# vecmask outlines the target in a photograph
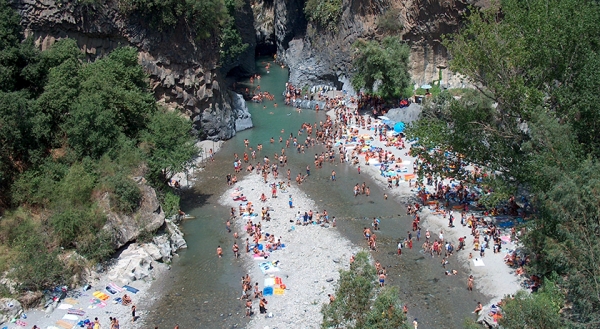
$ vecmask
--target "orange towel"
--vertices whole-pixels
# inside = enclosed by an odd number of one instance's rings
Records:
[[[75,325],[76,324],[63,320],[59,320],[55,323],[60,327],[66,329],[72,329]]]
[[[105,301],[109,299],[110,297],[102,292],[98,291],[97,291],[93,293],[93,297],[94,296],[99,299],[103,301]]]

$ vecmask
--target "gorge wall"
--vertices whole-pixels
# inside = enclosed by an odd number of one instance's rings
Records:
[[[335,32],[318,27],[307,21],[303,11],[305,0],[256,0],[253,6],[258,47],[264,44],[274,44],[278,58],[290,67],[290,81],[295,85],[308,86],[325,84],[351,91],[349,80],[351,70],[351,45],[358,39],[381,39],[385,34],[377,23],[378,19],[385,14],[397,21],[402,27],[398,32],[411,48],[411,74],[415,84],[429,83],[438,79],[441,68],[443,76],[443,85],[447,87],[463,87],[462,79],[447,69],[448,54],[441,44],[443,34],[455,32],[458,28],[462,17],[470,4],[478,5],[476,0],[343,0],[343,13]]]
[[[178,110],[191,119],[200,138],[206,138],[215,140],[231,138],[236,132],[235,123],[238,118],[247,117],[245,110],[232,107],[232,94],[227,90],[219,65],[219,41],[215,37],[202,40],[195,39],[182,21],[170,30],[157,31],[148,27],[142,18],[131,15],[125,16],[119,10],[117,0],[100,1],[90,4],[78,1],[42,0],[9,0],[10,4],[19,12],[26,35],[32,37],[42,50],[51,46],[57,39],[68,38],[75,39],[90,61],[104,55],[121,46],[131,46],[138,49],[140,63],[149,75],[151,87],[158,101],[169,108]],[[237,65],[249,72],[254,70],[254,53],[253,32],[248,35],[243,35],[245,41],[250,43],[250,50],[243,54],[243,59]],[[252,22],[252,15],[248,4],[246,14],[243,10],[236,14],[240,17],[236,22]]]
[[[343,0],[343,12],[335,32],[318,27],[307,20],[303,10],[306,0],[244,0],[244,5],[235,12],[235,22],[243,42],[248,44],[246,51],[227,63],[219,63],[219,41],[217,37],[199,40],[193,37],[183,21],[171,29],[160,31],[149,28],[143,18],[124,14],[119,9],[119,0],[92,1],[36,0],[8,0],[20,14],[26,35],[32,37],[42,50],[50,47],[57,39],[69,37],[75,39],[90,61],[121,46],[131,46],[138,49],[140,63],[149,74],[151,87],[158,101],[171,109],[176,109],[191,119],[200,138],[216,140],[228,139],[235,135],[237,122],[238,129],[248,128],[251,124],[247,110],[242,107],[237,95],[230,91],[225,81],[228,74],[235,77],[246,76],[254,73],[255,54],[276,56],[290,68],[290,82],[301,86],[328,85],[351,91],[349,80],[351,72],[351,45],[358,39],[379,39],[385,35],[376,23],[383,14],[389,15],[403,27],[398,32],[411,48],[411,72],[415,84],[429,83],[438,78],[439,68],[442,68],[444,87],[460,87],[463,83],[460,77],[446,69],[448,54],[440,42],[442,35],[456,31],[469,4],[476,4],[477,0]]]

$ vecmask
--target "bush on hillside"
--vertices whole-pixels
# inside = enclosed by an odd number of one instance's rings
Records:
[[[304,8],[304,12],[309,20],[320,27],[333,31],[337,31],[337,27],[343,12],[343,0],[307,0]]]

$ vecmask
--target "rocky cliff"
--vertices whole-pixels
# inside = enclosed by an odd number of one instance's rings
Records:
[[[26,35],[31,36],[42,49],[46,49],[58,39],[67,37],[75,40],[90,60],[108,53],[119,46],[133,46],[139,50],[139,61],[149,75],[152,89],[157,99],[166,106],[181,111],[194,122],[194,126],[200,137],[214,140],[231,138],[236,133],[235,126],[238,111],[233,111],[231,95],[225,91],[225,84],[219,64],[219,44],[216,38],[200,40],[194,38],[184,23],[177,24],[170,30],[157,31],[149,27],[143,19],[134,15],[124,16],[119,10],[117,0],[98,1],[94,3],[78,1],[42,0],[8,0],[20,14]],[[245,41],[253,40],[252,15],[248,4],[246,14],[239,12],[237,22],[241,22],[239,28],[250,29],[249,34],[242,34]],[[247,74],[254,70],[254,45],[251,44],[248,51],[233,65],[238,65]],[[244,20],[244,14],[251,19]],[[244,27],[244,23],[249,24],[249,28]]]
[[[469,4],[476,4],[474,0],[343,0],[343,12],[336,30],[332,31],[318,27],[307,21],[302,10],[305,0],[259,0],[253,5],[259,48],[262,42],[269,43],[274,40],[278,58],[290,67],[290,81],[295,84],[312,86],[324,84],[350,90],[349,79],[351,72],[351,45],[358,39],[381,39],[386,33],[378,24],[378,20],[385,15],[390,19],[396,21],[401,28],[397,32],[411,46],[411,74],[415,84],[429,83],[438,78],[440,68],[443,74],[443,84],[448,87],[458,87],[462,85],[461,78],[447,69],[448,54],[441,44],[442,35],[456,31]]]

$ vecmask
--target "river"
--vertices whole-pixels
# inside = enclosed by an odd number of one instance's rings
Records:
[[[314,123],[325,119],[325,113],[305,110],[298,114],[293,108],[283,105],[282,95],[288,75],[287,70],[273,64],[267,74],[265,67],[265,58],[259,58],[256,63],[262,78],[251,84],[247,81],[241,84],[253,89],[260,85],[261,90],[271,92],[279,106],[270,101],[260,104],[248,102],[255,128],[240,132],[224,144],[212,163],[207,163],[192,191],[182,195],[182,209],[196,218],[184,222],[182,226],[188,245],[173,262],[169,275],[160,279],[153,286],[154,293],[160,296],[151,309],[145,323],[163,328],[171,328],[177,323],[182,328],[242,328],[247,322],[241,302],[237,299],[241,294],[240,277],[245,274],[242,259],[236,260],[232,257],[217,258],[215,250],[219,244],[227,251],[233,240],[224,225],[229,213],[225,207],[219,205],[218,200],[227,188],[225,176],[233,171],[233,153],[237,152],[241,158],[244,151],[244,139],[248,139],[251,145],[263,144],[264,148],[258,157],[280,153],[285,144],[277,142],[281,135],[284,140],[292,133],[296,135],[302,122]],[[446,277],[437,257],[433,260],[419,252],[420,244],[414,250],[405,250],[402,257],[395,256],[397,240],[405,237],[412,220],[405,215],[405,205],[393,200],[383,200],[384,190],[366,175],[359,175],[354,167],[345,164],[326,165],[320,170],[311,169],[311,176],[301,188],[338,220],[338,230],[353,242],[363,246],[362,227],[369,226],[374,215],[382,219],[382,229],[379,233],[379,251],[372,254],[388,271],[388,283],[400,287],[400,298],[409,305],[409,316],[419,318],[420,328],[462,328],[465,318],[472,317],[471,312],[477,302],[488,300],[482,293],[466,291],[466,271],[460,271],[458,276]],[[312,165],[314,153],[320,153],[321,149],[308,149],[307,154],[299,154],[290,148],[286,152],[292,177],[305,172],[306,165]],[[352,198],[352,187],[359,182],[371,187],[371,198]],[[328,178],[333,168],[337,173],[338,180],[333,184]],[[272,145],[268,140],[272,137],[276,140]]]

